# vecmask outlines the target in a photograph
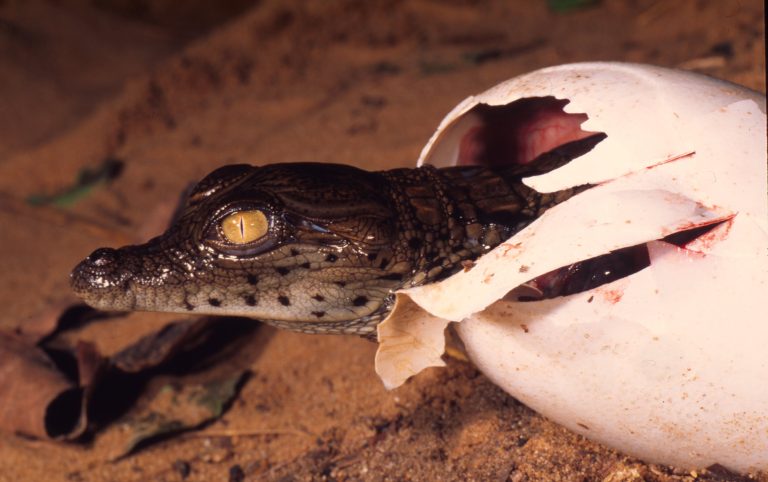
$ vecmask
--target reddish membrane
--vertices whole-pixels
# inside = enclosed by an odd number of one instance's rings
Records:
[[[489,106],[481,103],[470,111],[480,119],[480,125],[471,128],[460,141],[458,165],[488,164],[493,165],[501,165],[510,163],[525,164],[529,163],[541,155],[565,144],[591,137],[598,133],[581,130],[580,126],[589,117],[585,114],[572,114],[564,112],[563,108],[570,101],[551,97],[521,99],[505,106]]]
[[[521,99],[505,106],[492,106],[480,104],[469,112],[479,120],[479,124],[469,129],[460,140],[458,159],[458,165],[477,165],[530,164],[535,168],[539,160],[544,161],[546,153],[556,153],[570,161],[588,152],[606,136],[602,133],[583,131],[580,125],[589,118],[586,113],[566,113],[563,109],[570,101],[551,97],[535,97]],[[531,301],[569,295],[589,290],[635,273],[649,266],[650,260],[647,247],[645,243],[618,250],[551,271],[524,284],[525,289],[518,288],[509,294],[515,297],[519,292],[518,300]],[[721,223],[695,227],[667,236],[661,240],[682,247],[709,232]]]

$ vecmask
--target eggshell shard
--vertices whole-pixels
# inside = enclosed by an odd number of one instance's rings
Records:
[[[382,341],[376,355],[375,361],[376,371],[387,389],[392,389],[399,386],[412,376],[426,368],[446,366],[442,359],[445,348],[444,331],[450,321],[436,317],[425,312],[407,296],[398,293],[395,306],[387,318],[377,326],[378,338]]]
[[[768,470],[768,322],[768,163],[766,159],[765,96],[734,85],[691,73],[634,64],[585,63],[543,69],[503,83],[458,105],[445,119],[422,152],[418,164],[453,165],[467,159],[467,145],[488,122],[499,120],[487,115],[487,106],[509,106],[527,99],[556,99],[566,115],[582,115],[581,132],[604,132],[608,137],[587,153],[552,172],[525,180],[534,190],[549,192],[587,183],[598,185],[546,212],[542,217],[477,261],[475,266],[442,282],[404,291],[439,328],[429,328],[433,351],[443,349],[433,334],[448,320],[461,321],[456,328],[473,362],[495,383],[542,414],[586,436],[649,461],[696,469],[718,463],[737,471]],[[646,246],[650,265],[634,274],[580,293],[532,302],[508,301],[503,295],[544,272],[614,250],[637,244]],[[670,233],[719,222],[713,230],[679,247],[661,240]],[[424,324],[411,322],[400,325],[414,345]],[[570,128],[567,122],[554,131],[554,137]],[[419,320],[418,310],[410,310],[410,320]],[[403,381],[389,371],[393,386]],[[407,351],[397,354],[401,365]],[[382,348],[390,341],[383,335]]]

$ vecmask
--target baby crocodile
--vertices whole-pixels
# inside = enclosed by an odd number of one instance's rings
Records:
[[[462,262],[477,258],[529,224],[549,208],[590,187],[583,186],[551,193],[540,193],[524,185],[522,178],[547,172],[568,162],[573,156],[555,150],[527,164],[502,167],[462,166],[439,169],[431,167],[370,172],[346,165],[302,163],[263,166],[231,165],[216,169],[195,186],[176,221],[165,233],[143,245],[98,249],[77,266],[70,277],[74,291],[93,307],[106,310],[137,310],[247,316],[288,329],[316,333],[349,333],[375,337],[375,327],[391,309],[395,290],[437,281],[462,269]]]

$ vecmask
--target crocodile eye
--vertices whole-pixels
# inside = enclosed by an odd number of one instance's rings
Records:
[[[262,237],[267,234],[269,226],[268,219],[262,211],[256,210],[249,210],[245,211],[240,211],[230,214],[220,221],[220,225],[221,231],[226,240],[234,244],[246,244],[254,241]]]

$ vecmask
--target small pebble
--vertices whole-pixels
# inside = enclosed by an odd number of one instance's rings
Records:
[[[173,467],[180,476],[183,481],[191,474],[191,465],[187,461],[179,459],[174,462]]]
[[[243,482],[245,478],[245,474],[241,466],[236,464],[229,468],[229,482]]]

